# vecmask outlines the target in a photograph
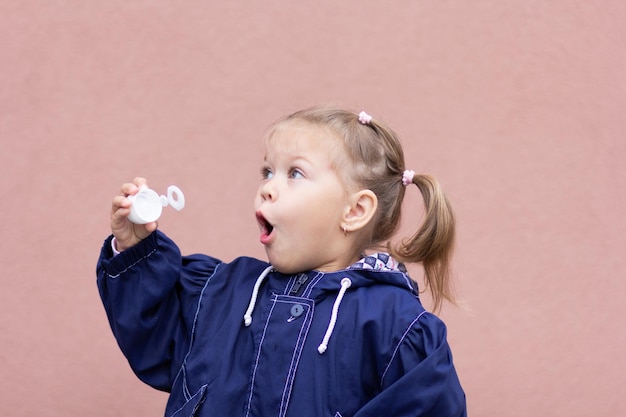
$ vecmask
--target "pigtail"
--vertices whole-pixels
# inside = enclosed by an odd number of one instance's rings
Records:
[[[455,236],[455,221],[452,209],[438,182],[434,177],[426,175],[415,175],[411,181],[419,188],[423,198],[425,211],[425,219],[416,233],[412,237],[402,241],[395,251],[396,256],[405,262],[415,262],[423,265],[426,286],[430,289],[433,299],[433,311],[440,311],[443,301],[447,300],[454,303],[454,298],[452,293],[450,266]]]

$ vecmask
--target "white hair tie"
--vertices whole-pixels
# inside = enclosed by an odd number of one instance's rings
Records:
[[[361,111],[359,114],[358,119],[361,124],[368,124],[371,122],[372,118],[372,116],[371,116],[364,111]]]
[[[408,186],[409,184],[413,183],[413,180],[415,173],[413,170],[405,170],[402,177],[402,182],[404,186]]]

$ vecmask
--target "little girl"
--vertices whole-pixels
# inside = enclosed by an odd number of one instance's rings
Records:
[[[177,246],[152,223],[139,226],[128,221],[130,199],[146,181],[141,178],[122,186],[121,193],[113,199],[111,217],[112,235],[105,242],[97,265],[98,286],[114,335],[137,376],[155,388],[171,392],[165,416],[296,416],[301,417],[466,416],[465,397],[454,367],[444,324],[421,305],[416,286],[401,262],[422,263],[426,282],[432,293],[436,311],[444,299],[451,300],[448,271],[454,235],[454,219],[448,203],[434,178],[405,170],[403,151],[394,132],[362,111],[359,115],[337,108],[319,107],[294,113],[273,125],[266,135],[262,179],[255,199],[256,215],[269,262],[243,257],[227,263],[205,255],[181,256]],[[416,185],[424,198],[426,217],[416,234],[397,245],[388,243],[398,228],[405,186]]]

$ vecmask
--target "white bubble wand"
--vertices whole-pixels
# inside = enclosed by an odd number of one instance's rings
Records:
[[[132,202],[128,219],[135,224],[145,224],[156,221],[161,215],[163,207],[170,206],[178,211],[184,208],[185,202],[184,195],[178,187],[171,185],[167,190],[167,195],[159,195],[154,191],[143,184],[136,195],[127,196]]]

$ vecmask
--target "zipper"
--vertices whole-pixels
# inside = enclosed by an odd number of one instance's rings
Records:
[[[296,281],[291,289],[289,293],[290,296],[299,296],[301,291],[300,290],[303,285],[307,282],[309,278],[307,274],[298,274]],[[302,288],[303,292],[304,288]]]

